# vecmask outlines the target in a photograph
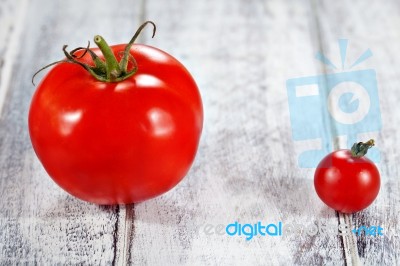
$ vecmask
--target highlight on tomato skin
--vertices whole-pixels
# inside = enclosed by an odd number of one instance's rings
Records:
[[[337,211],[344,213],[352,213],[360,211],[371,205],[379,193],[380,187],[380,177],[379,170],[373,162],[364,156],[373,145],[375,141],[371,140],[365,143],[361,142],[354,144],[351,150],[340,150],[332,152],[322,159],[316,169],[314,176],[314,186],[317,194],[322,201],[328,206]]]
[[[137,32],[130,43],[110,46],[99,36],[94,37],[99,43],[99,48],[82,48],[71,50],[66,59],[58,62],[41,81],[32,98],[28,120],[30,137],[34,151],[48,174],[59,186],[72,195],[85,201],[103,205],[136,203],[161,195],[176,186],[187,174],[196,156],[203,125],[203,108],[200,93],[194,79],[185,67],[176,59],[167,53],[151,46],[133,43]],[[139,32],[145,26],[153,22],[146,22],[139,28]]]

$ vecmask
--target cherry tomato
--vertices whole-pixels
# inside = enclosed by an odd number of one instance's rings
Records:
[[[203,113],[201,98],[195,81],[183,65],[170,55],[156,48],[145,45],[133,44],[108,46],[100,36],[96,36],[99,49],[78,49],[68,54],[66,59],[55,65],[42,81],[33,96],[29,113],[29,131],[33,147],[39,159],[47,172],[58,185],[71,194],[83,200],[99,204],[125,204],[138,202],[155,197],[173,188],[187,173],[195,157],[202,129]],[[124,54],[127,66],[120,62],[115,66],[115,58],[121,58]]]
[[[334,209],[343,213],[350,213],[357,212],[366,208],[373,202],[379,193],[380,185],[380,175],[378,169],[372,161],[363,156],[370,147],[374,145],[373,139],[365,143],[356,143],[351,150],[341,150],[335,151],[329,154],[321,161],[317,167],[314,178],[314,183],[317,194],[325,204]]]

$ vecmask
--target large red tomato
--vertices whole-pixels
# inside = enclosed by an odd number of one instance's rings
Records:
[[[351,150],[341,150],[335,151],[327,155],[319,164],[315,172],[314,183],[317,194],[326,205],[338,211],[345,213],[351,213],[359,211],[369,206],[375,199],[379,193],[380,185],[380,175],[378,170],[374,163],[364,156],[369,148],[374,145],[374,141],[371,140],[365,143],[355,143]]]
[[[195,157],[202,129],[203,117],[202,103],[196,83],[184,66],[170,55],[154,47],[130,43],[128,50],[125,45],[108,46],[98,35],[95,40],[101,49],[92,49],[67,55],[70,59],[55,65],[38,86],[31,103],[29,114],[29,130],[33,147],[39,159],[47,172],[57,184],[71,194],[83,200],[100,204],[122,204],[138,202],[157,196],[174,187],[187,173]],[[120,63],[122,73],[113,73],[118,67],[111,65],[126,51],[130,54],[125,57],[128,63],[123,71],[123,63]],[[130,71],[130,77],[119,78]],[[100,77],[96,78],[88,72],[94,72]],[[97,60],[96,69],[92,60]],[[81,64],[91,68],[85,70]]]

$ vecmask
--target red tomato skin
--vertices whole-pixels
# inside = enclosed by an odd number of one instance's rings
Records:
[[[331,153],[322,160],[317,167],[314,178],[314,184],[317,194],[325,204],[334,209],[343,213],[353,213],[364,209],[372,203],[378,195],[380,187],[380,175],[378,170],[374,163],[365,157],[356,158],[351,156],[351,150],[339,150]]]
[[[30,136],[34,150],[50,177],[61,187],[71,194],[83,200],[99,204],[126,204],[140,202],[160,195],[177,185],[190,169],[196,154],[201,134],[203,122],[203,112],[201,98],[196,83],[184,66],[171,56],[159,49],[144,45],[134,44],[130,50],[138,65],[138,72],[126,80],[114,83],[98,81],[78,65],[67,63],[58,64],[49,72],[38,87],[32,99],[28,120]],[[117,58],[126,45],[111,46]],[[91,62],[87,54],[83,59]],[[100,50],[93,49],[97,54]]]

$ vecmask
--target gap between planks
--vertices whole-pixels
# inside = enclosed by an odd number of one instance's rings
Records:
[[[127,205],[118,205],[116,214],[117,216],[117,220],[114,233],[114,257],[112,265],[120,265],[124,266],[130,264],[131,256],[131,249],[132,237],[134,229],[134,204]]]

